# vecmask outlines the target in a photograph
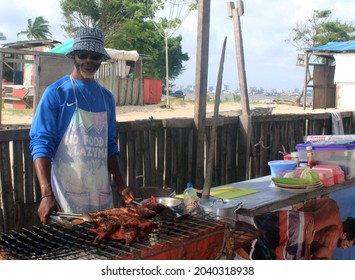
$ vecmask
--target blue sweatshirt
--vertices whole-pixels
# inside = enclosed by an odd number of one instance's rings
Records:
[[[59,144],[70,122],[76,107],[73,87],[69,75],[63,77],[47,87],[37,107],[30,131],[30,146],[31,154],[34,160],[40,157],[48,157],[52,159],[55,155]],[[115,102],[112,93],[102,86],[95,82],[87,82],[80,80],[74,80],[75,88],[75,92],[78,102],[78,107],[83,110],[95,112],[102,112],[107,111],[108,129],[108,157],[114,154],[118,153],[118,148],[116,136],[116,119]]]

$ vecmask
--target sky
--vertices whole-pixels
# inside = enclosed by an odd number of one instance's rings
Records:
[[[314,10],[332,10],[332,20],[339,20],[344,23],[355,23],[355,0],[309,0],[305,1],[295,0],[244,0],[244,13],[240,18],[242,33],[247,87],[257,87],[267,89],[276,89],[293,90],[297,88],[302,89],[304,77],[304,68],[296,65],[298,50],[293,46],[284,42],[297,23],[305,23],[311,16]],[[0,0],[0,32],[7,37],[7,41],[0,41],[0,44],[14,42],[22,40],[27,40],[26,36],[17,37],[17,33],[27,29],[27,20],[40,16],[49,21],[50,29],[54,40],[63,41],[68,39],[65,33],[60,27],[64,22],[61,11],[59,0],[14,0],[10,1]],[[235,41],[234,34],[233,19],[227,16],[227,1],[237,3],[236,1],[216,0],[211,0],[209,47],[208,86],[216,86],[223,42],[226,36],[227,42],[223,72],[223,84],[228,85],[231,90],[239,88]],[[197,10],[189,14],[180,27],[173,35],[181,34],[183,38],[182,43],[183,52],[188,53],[190,60],[184,64],[186,70],[173,83],[179,86],[195,85],[197,30]]]

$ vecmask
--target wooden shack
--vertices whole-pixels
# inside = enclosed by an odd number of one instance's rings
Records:
[[[311,89],[313,94],[313,109],[324,108],[351,109],[351,110],[355,108],[354,90],[355,90],[355,76],[353,75],[355,68],[355,41],[347,41],[343,42],[330,42],[325,45],[311,48],[305,50],[305,56],[304,60],[305,66],[305,89]],[[311,73],[313,67],[313,76]]]
[[[64,75],[71,73],[73,66],[73,62],[62,54],[49,52],[43,48],[33,47],[33,44],[27,44],[21,43],[22,49],[16,44],[16,48],[0,48],[0,78],[0,89],[4,94],[6,86],[9,90],[8,95],[4,95],[0,96],[0,105],[3,98],[11,102],[16,102],[21,101],[18,96],[14,96],[10,86],[14,86],[33,87],[31,106],[35,108],[46,87]],[[109,52],[113,58],[103,63],[96,75],[97,80],[114,94],[117,106],[130,105],[143,105],[145,101],[143,88],[144,80],[142,72],[143,62],[144,57],[135,53],[110,49]],[[0,109],[0,118],[1,116],[1,108]]]

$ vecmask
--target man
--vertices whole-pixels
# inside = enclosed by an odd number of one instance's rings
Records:
[[[354,246],[355,234],[355,219],[351,217],[342,222],[339,209],[337,204],[334,200],[325,197],[307,202],[297,210],[282,210],[263,214],[254,217],[252,223],[255,227],[250,224],[244,223],[239,223],[238,229],[244,229],[238,231],[240,239],[236,241],[236,252],[241,258],[250,259],[331,259],[337,247],[344,249]],[[245,229],[247,229],[247,234],[244,234]]]
[[[93,212],[113,207],[112,191],[109,176],[110,172],[113,176],[123,200],[127,205],[133,201],[133,194],[125,185],[119,168],[118,151],[116,136],[116,119],[115,104],[113,96],[108,90],[95,81],[94,76],[102,62],[110,58],[104,47],[104,34],[96,28],[83,28],[76,32],[73,45],[67,56],[74,60],[74,68],[71,74],[63,77],[52,84],[46,89],[40,101],[36,111],[30,132],[30,147],[36,173],[40,185],[41,197],[38,213],[41,223],[47,223],[51,212],[60,210],[65,212],[78,213]]]

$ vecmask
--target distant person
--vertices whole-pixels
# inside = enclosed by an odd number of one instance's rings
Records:
[[[115,103],[112,93],[95,81],[94,76],[102,62],[110,58],[104,47],[104,34],[96,28],[83,28],[76,32],[73,45],[67,56],[73,60],[74,68],[71,74],[63,77],[52,84],[46,89],[40,101],[35,114],[30,132],[30,147],[41,192],[41,200],[38,210],[39,219],[43,224],[47,223],[51,212],[60,210],[65,212],[78,213],[93,212],[113,207],[113,199],[109,173],[111,173],[124,202],[128,204],[133,201],[133,193],[126,187],[119,168],[118,149],[116,134],[116,118]]]
[[[251,224],[239,223],[244,227],[255,233],[254,237],[250,233],[240,237],[236,251],[239,256],[244,259],[256,259],[260,260],[273,259],[313,259],[318,260],[331,259],[337,247],[344,249],[354,246],[355,236],[355,219],[351,217],[342,222],[338,206],[336,202],[329,198],[323,198],[310,201],[306,203],[296,211],[292,210],[282,210],[259,215],[253,218],[254,229]]]

